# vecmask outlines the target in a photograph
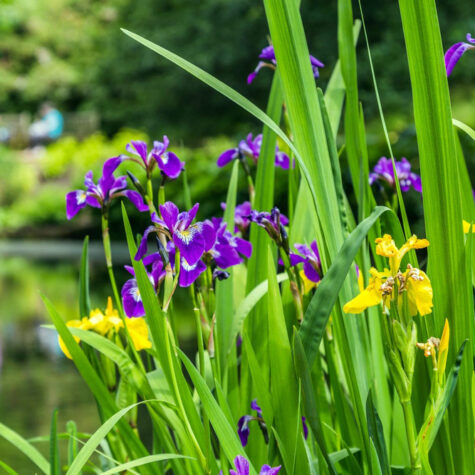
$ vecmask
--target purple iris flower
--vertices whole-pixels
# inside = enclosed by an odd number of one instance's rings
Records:
[[[235,217],[234,215],[235,225],[234,232],[236,233],[240,231],[243,235],[245,233],[250,224],[249,216],[251,215],[252,208],[249,200],[235,206]],[[226,203],[221,203],[221,207],[224,211],[226,208]]]
[[[104,163],[102,174],[96,185],[93,180],[93,174],[90,170],[85,177],[85,183],[86,190],[77,190],[70,192],[66,195],[66,208],[67,220],[71,219],[83,208],[87,205],[97,208],[107,209],[113,199],[117,197],[123,196],[129,199],[136,207],[141,212],[149,210],[148,205],[145,204],[141,195],[137,191],[127,190],[127,178],[123,176],[116,178],[112,175],[122,161],[122,157],[114,157],[109,159]]]
[[[185,260],[187,265],[194,266],[200,259],[204,252],[205,242],[202,233],[202,223],[198,223],[192,224],[199,207],[198,203],[194,205],[190,211],[186,212],[180,212],[177,206],[171,202],[167,202],[159,207],[162,219],[155,214],[157,213],[152,213],[151,220],[159,226],[149,226],[145,231],[135,258],[136,260],[140,260],[147,252],[147,243],[148,235],[152,232],[165,233],[169,235]]]
[[[274,47],[271,45],[264,48],[259,56],[260,59],[265,61],[259,61],[259,62],[255,70],[248,76],[247,81],[248,84],[251,84],[255,78],[262,67],[268,67],[274,70],[277,65],[275,56]],[[323,68],[324,64],[314,57],[309,55],[313,73],[315,78],[319,78],[319,72],[318,68]]]
[[[404,157],[399,161],[394,162],[401,189],[401,191],[406,192],[412,187],[418,192],[422,192],[422,185],[420,176],[412,172],[411,171],[411,163]],[[375,166],[372,173],[369,176],[369,183],[372,184],[377,180],[386,181],[393,189],[395,186],[395,181],[391,159],[382,156]]]
[[[261,151],[262,139],[262,134],[258,134],[254,139],[252,133],[250,133],[245,140],[240,141],[237,147],[227,150],[220,155],[217,161],[218,167],[223,167],[235,159],[239,159],[243,160],[245,157],[249,157],[256,163]],[[276,146],[275,165],[284,169],[288,169],[290,165],[290,160],[287,154],[279,150],[278,146]]]
[[[252,133],[249,133],[245,140],[240,141],[237,147],[227,150],[220,155],[217,161],[218,167],[223,167],[235,159],[242,159],[246,156],[250,157],[256,162],[260,152],[262,141],[262,134],[257,135],[254,139]]]
[[[226,224],[221,218],[212,218],[212,220],[207,220],[202,223],[202,233],[205,243],[205,252],[213,258],[217,266],[223,269],[239,264],[243,261],[243,257],[250,258],[252,251],[252,247],[251,243],[234,235],[226,229]]]
[[[465,52],[470,49],[475,49],[475,38],[472,38],[469,32],[466,37],[468,43],[464,42],[458,42],[453,45],[449,48],[445,54],[445,63],[447,75],[449,77],[453,69],[456,64]]]
[[[234,465],[236,469],[230,469],[230,475],[249,475],[250,466],[248,461],[244,456],[238,455],[234,460]],[[275,467],[271,467],[265,463],[261,468],[259,475],[277,475],[281,468],[281,466]],[[220,475],[222,475],[222,471],[220,471]]]
[[[311,281],[316,283],[320,281],[321,263],[318,249],[316,241],[313,241],[309,246],[302,244],[295,244],[294,247],[301,255],[291,253],[290,255],[291,265],[293,266],[303,261],[303,269],[306,277]]]
[[[146,142],[140,141],[131,141],[126,147],[126,151],[138,158],[128,158],[144,167],[148,176],[150,176],[156,164],[163,175],[171,179],[176,179],[180,174],[184,167],[184,164],[173,152],[167,151],[169,140],[167,136],[163,136],[163,142],[155,141],[153,148],[149,153],[148,151]]]

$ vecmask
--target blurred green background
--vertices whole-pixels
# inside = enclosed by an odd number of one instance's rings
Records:
[[[254,0],[138,0],[0,0],[0,125],[33,120],[42,102],[51,100],[65,116],[65,133],[59,140],[44,147],[29,148],[20,133],[0,150],[0,421],[28,437],[47,435],[52,410],[58,406],[60,431],[70,417],[76,420],[81,431],[94,431],[98,422],[91,396],[69,361],[60,354],[54,332],[40,327],[48,320],[39,295],[40,290],[50,297],[65,319],[77,318],[77,284],[80,241],[86,233],[92,237],[91,276],[93,306],[104,307],[109,290],[103,265],[98,212],[84,209],[72,222],[66,222],[64,196],[68,191],[82,186],[85,172],[92,169],[97,177],[105,158],[123,153],[130,139],[154,140],[168,134],[172,149],[185,163],[193,201],[200,202],[200,219],[221,213],[220,204],[225,198],[229,169],[218,169],[214,163],[221,152],[233,146],[250,131],[257,135],[261,126],[238,107],[182,71],[121,33],[120,26],[132,30],[197,64],[265,108],[272,72],[264,68],[250,87],[246,82],[247,75],[256,67],[260,50],[268,44],[266,21],[261,3]],[[406,156],[418,171],[418,161],[408,72],[397,2],[362,0],[381,97],[396,158]],[[337,1],[318,2],[302,0],[302,11],[311,53],[325,63],[318,85],[324,89],[337,59]],[[387,152],[379,120],[363,38],[358,42],[358,68],[360,95],[366,116],[369,156],[372,164]],[[462,58],[449,79],[455,117],[475,128],[474,56],[469,52]],[[465,39],[466,32],[475,32],[473,5],[465,0],[437,1],[444,47]],[[119,270],[127,261],[118,206],[112,210],[111,230],[120,285],[128,278]],[[422,197],[412,190],[404,196],[414,231],[423,232]],[[0,458],[15,467],[20,473],[33,473],[32,466],[0,438]],[[186,293],[182,293],[180,333],[185,344],[192,339]],[[276,203],[286,212],[286,173],[277,168]],[[167,197],[183,207],[182,178],[167,186]],[[475,145],[461,134],[461,140],[472,174]],[[133,214],[134,231],[139,232],[147,225],[147,217]],[[246,199],[246,183],[241,181],[239,201]]]

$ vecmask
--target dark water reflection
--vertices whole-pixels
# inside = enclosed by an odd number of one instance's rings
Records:
[[[81,243],[48,243],[0,242],[1,261],[0,270],[0,422],[26,437],[48,436],[53,409],[58,408],[58,432],[65,432],[67,420],[75,420],[81,432],[93,432],[99,425],[95,404],[90,392],[72,363],[62,356],[58,345],[55,331],[41,327],[50,321],[40,297],[40,291],[49,297],[65,320],[78,318],[77,310],[79,259]],[[101,257],[97,244],[91,254],[91,265],[92,301],[98,306],[102,306],[108,292],[106,276],[102,273]],[[0,437],[0,459],[22,474],[36,473],[35,466],[12,445]],[[38,449],[48,456],[48,443],[37,443]],[[66,453],[66,443],[61,452]]]

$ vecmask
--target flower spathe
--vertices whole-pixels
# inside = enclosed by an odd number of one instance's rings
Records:
[[[122,161],[122,157],[114,157],[109,159],[104,163],[102,174],[96,185],[93,180],[93,174],[91,170],[86,174],[84,183],[86,188],[85,190],[76,190],[71,192],[66,195],[66,214],[68,220],[72,219],[80,210],[87,206],[98,208],[107,209],[113,199],[122,196],[128,198],[140,212],[148,211],[148,205],[144,203],[142,196],[136,191],[127,189],[127,180],[125,176],[115,178],[113,174]]]
[[[408,311],[411,317],[418,313],[422,316],[431,313],[433,293],[429,278],[421,269],[413,268],[409,263],[405,272],[400,271],[401,260],[410,249],[419,249],[427,247],[430,243],[425,239],[419,239],[413,235],[401,248],[397,248],[391,236],[387,234],[380,238],[376,239],[376,254],[389,258],[390,269],[385,269],[381,272],[374,268],[370,269],[370,277],[368,286],[355,297],[344,305],[343,312],[355,314],[362,312],[369,307],[383,303],[384,308],[389,309],[392,302],[396,296],[407,295]],[[398,304],[402,305],[402,299],[398,299]]]
[[[248,75],[247,82],[249,84],[251,84],[257,75],[260,70],[264,67],[269,67],[274,70],[277,65],[274,48],[272,45],[270,45],[264,48],[263,48],[258,58],[264,61],[259,61],[258,65],[252,73]],[[317,78],[319,77],[319,68],[323,68],[324,64],[316,58],[311,55],[309,55],[311,65],[314,77]]]
[[[399,180],[401,191],[408,192],[412,186],[417,192],[422,192],[422,185],[420,176],[411,171],[411,163],[404,157],[399,161],[395,161],[395,165],[397,176]],[[369,181],[370,185],[377,181],[383,181],[389,184],[390,188],[395,188],[395,177],[391,158],[381,157],[375,166],[373,170],[369,175]]]
[[[107,306],[105,312],[99,309],[91,310],[89,317],[84,317],[80,320],[72,320],[67,322],[67,327],[77,328],[88,331],[93,331],[103,336],[107,335],[111,332],[117,332],[124,327],[123,321],[119,316],[117,310],[113,308],[111,297],[108,297]],[[146,323],[143,318],[126,319],[127,329],[136,350],[139,351],[143,349],[151,348],[152,344],[148,338],[148,328]],[[60,336],[58,336],[59,346],[67,358],[72,359],[71,355],[64,342]],[[80,337],[74,336],[76,343],[80,341]]]
[[[462,56],[467,50],[471,49],[475,49],[475,38],[472,38],[470,33],[467,33],[466,38],[467,42],[458,42],[451,46],[446,52],[444,57],[447,76],[451,74],[453,69]]]

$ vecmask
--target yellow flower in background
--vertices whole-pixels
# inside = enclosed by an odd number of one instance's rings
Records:
[[[472,225],[468,222],[464,220],[463,221],[463,229],[465,234],[469,233],[471,228],[471,232],[474,233],[475,233],[475,224]]]
[[[377,245],[376,248],[376,254],[389,258],[390,268],[393,276],[395,276],[399,270],[402,259],[407,252],[413,249],[421,249],[429,246],[429,241],[426,239],[418,239],[414,234],[399,250],[390,234],[386,234],[381,238],[377,238],[375,241]]]
[[[68,327],[78,328],[88,330],[91,328],[88,317],[84,317],[80,320],[72,320],[67,322]],[[72,359],[72,357],[63,340],[59,335],[58,338],[59,346],[67,358]],[[76,336],[72,336],[79,344],[80,338]]]
[[[111,331],[118,332],[124,325],[119,315],[117,310],[113,308],[112,299],[108,297],[107,307],[104,313],[99,309],[91,310],[89,317],[84,317],[80,320],[71,320],[66,323],[68,327],[79,328],[83,330],[91,330],[103,336],[107,336]],[[126,321],[127,328],[135,348],[138,351],[148,348],[151,348],[152,344],[148,338],[148,327],[143,317],[136,318],[127,318]],[[72,359],[71,355],[60,336],[58,336],[59,344],[61,349],[67,358]],[[74,335],[74,338],[79,344],[80,338]]]
[[[148,328],[146,323],[143,317],[137,317],[135,318],[130,318],[126,319],[127,329],[133,342],[135,349],[138,351],[152,347],[151,341],[148,338]]]

